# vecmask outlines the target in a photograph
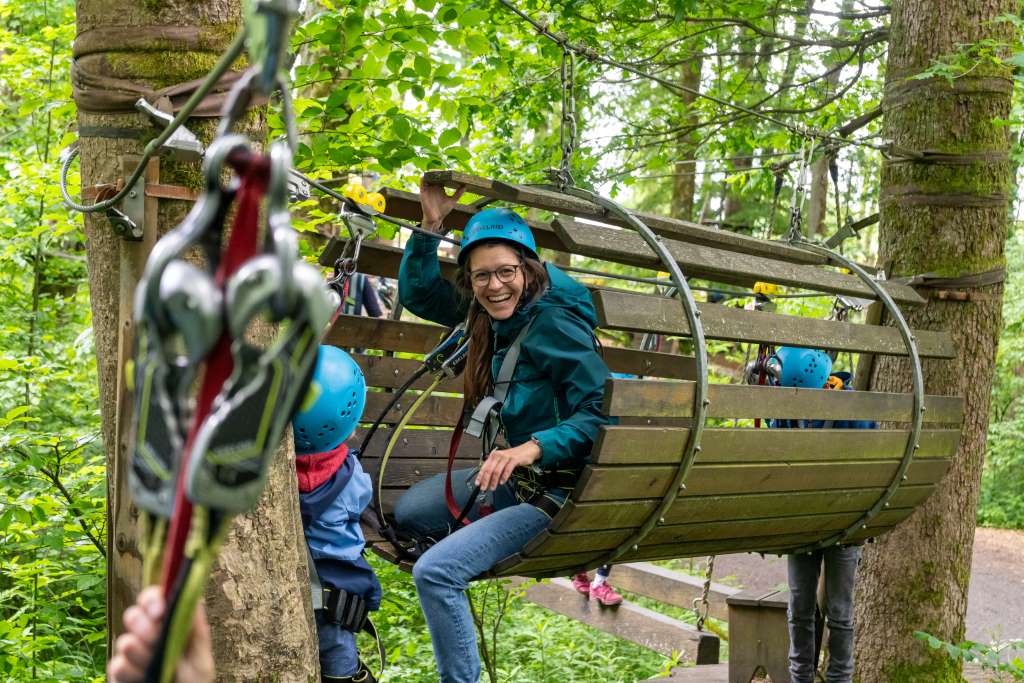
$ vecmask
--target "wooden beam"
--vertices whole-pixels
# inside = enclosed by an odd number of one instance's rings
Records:
[[[784,554],[802,546],[821,540],[826,534],[816,532],[809,534],[791,534],[662,545],[642,546],[622,558],[623,562],[680,558],[714,554],[753,552]],[[493,576],[525,575],[532,576],[566,576],[583,569],[594,569],[602,560],[607,552],[583,552],[567,554],[542,556],[529,558],[515,555],[497,564],[493,572]],[[850,541],[855,542],[882,535],[890,529],[885,528],[869,529],[851,534]]]
[[[416,223],[422,221],[422,212],[419,194],[386,187],[381,190],[386,199],[386,215]],[[539,247],[565,252],[569,251],[549,223],[534,220],[524,217],[533,232]],[[480,210],[470,204],[460,203],[455,205],[445,222],[446,227],[455,230],[462,230],[470,218]]]
[[[771,417],[781,419],[803,419],[909,421],[913,403],[913,395],[876,392],[836,391],[764,386],[711,384],[709,390],[708,418],[742,418]],[[603,409],[606,414],[624,416],[692,417],[694,384],[689,382],[674,382],[649,380],[609,379],[606,384]],[[930,395],[925,397],[925,422],[959,424],[963,417],[963,398]]]
[[[762,492],[741,495],[683,496],[678,498],[664,515],[667,524],[696,523],[714,523],[726,520],[763,519],[793,515],[866,511],[883,494],[883,487],[837,489],[824,491],[784,492]],[[578,531],[637,527],[653,513],[661,498],[648,498],[623,501],[568,502],[551,523],[551,529],[560,533]],[[934,485],[900,486],[889,501],[892,508],[911,508],[921,503],[934,489]]]
[[[856,276],[823,269],[813,265],[788,263],[774,259],[674,240],[663,240],[664,245],[682,268],[686,276],[704,278],[714,281],[750,287],[758,280],[817,291],[873,299],[874,292]],[[665,269],[657,255],[639,235],[630,231],[599,226],[559,217],[552,224],[559,235],[573,253],[600,259],[660,270]],[[925,299],[908,285],[892,283],[881,283],[895,300],[902,303],[923,304]]]
[[[905,450],[909,430],[888,429],[765,429],[711,428],[704,431],[701,441],[701,450],[694,462],[705,464],[792,462],[889,459],[901,458]],[[601,428],[591,455],[591,463],[603,465],[676,464],[690,432],[684,428],[643,427],[608,425]],[[960,440],[960,431],[951,429],[922,430],[918,443],[920,448],[914,457],[953,457]],[[635,447],[642,443],[642,450]]]
[[[543,583],[532,582],[522,577],[514,577],[510,579],[512,587],[525,587],[525,599],[560,614],[567,616],[599,630],[629,641],[668,657],[681,653],[688,660],[701,664],[713,664],[718,662],[720,645],[718,637],[706,631],[698,631],[692,626],[645,608],[626,602],[615,608],[605,608],[577,593],[568,580],[559,577]]]
[[[644,539],[641,546],[703,542],[717,542],[721,540],[787,534],[820,533],[840,531],[857,522],[864,510],[846,513],[818,515],[801,515],[765,519],[737,520],[683,524],[668,524],[656,526]],[[583,532],[559,533],[545,531],[523,547],[523,554],[531,557],[543,555],[591,551],[609,551],[619,546],[631,536],[635,529],[612,529]],[[912,512],[912,508],[886,509],[868,524],[868,528],[891,527],[905,519]]]
[[[711,339],[795,346],[840,351],[865,352],[892,355],[907,355],[907,350],[897,329],[818,319],[804,318],[760,311],[747,311],[719,304],[701,303],[699,307],[705,335]],[[638,332],[650,332],[679,336],[690,336],[690,330],[678,299],[608,289],[591,292],[601,327]],[[924,357],[954,359],[955,353],[950,335],[945,332],[915,330],[919,354]]]
[[[893,460],[858,462],[744,464],[740,465],[693,465],[685,481],[687,494],[696,496],[735,495],[762,492],[777,492],[879,487],[888,485],[896,473],[899,461]],[[664,495],[676,471],[675,466],[615,466],[611,467],[587,465],[572,496],[576,502],[634,499],[641,495],[655,497]],[[916,459],[906,470],[906,485],[934,484],[946,473],[950,460],[943,458]]]
[[[502,182],[453,171],[429,171],[423,175],[425,182],[451,188],[466,186],[467,190],[476,194],[553,212],[614,224],[622,225],[618,220],[612,217],[603,209],[587,201],[545,189]],[[801,249],[777,242],[762,240],[744,235],[723,231],[693,223],[639,212],[633,212],[656,233],[692,243],[713,246],[728,250],[760,255],[796,263],[826,263],[826,259]]]
[[[323,343],[335,346],[369,348],[387,351],[425,354],[434,348],[445,336],[447,328],[433,324],[391,320],[386,318],[374,318],[366,316],[340,315],[325,337]]]

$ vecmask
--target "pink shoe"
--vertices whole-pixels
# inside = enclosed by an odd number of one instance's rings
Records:
[[[619,594],[606,582],[596,588],[590,589],[590,598],[598,601],[601,605],[608,606],[617,606],[623,602],[623,597]]]
[[[587,572],[579,572],[572,577],[572,584],[576,591],[584,595],[589,595],[590,591],[590,579]]]

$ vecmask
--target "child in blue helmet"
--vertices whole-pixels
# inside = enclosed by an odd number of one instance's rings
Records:
[[[355,642],[356,632],[368,628],[367,612],[379,609],[382,590],[375,574],[363,555],[365,542],[359,523],[360,516],[372,497],[371,479],[362,469],[355,451],[349,449],[345,443],[357,426],[365,404],[366,386],[361,370],[349,354],[335,347],[321,346],[307,398],[293,419],[297,474],[302,522],[312,564],[310,568],[320,653],[321,680],[342,683],[373,683],[375,679],[359,658]]]
[[[856,572],[860,556],[860,546],[840,546],[787,556],[789,595],[787,618],[790,637],[789,666],[791,683],[814,683],[816,670],[816,637],[815,618],[817,587],[822,566],[824,566],[825,599],[824,612],[829,628],[829,662],[825,677],[826,683],[851,683],[853,674],[853,601]],[[821,350],[780,347],[767,362],[768,374],[781,386],[817,389],[851,390],[849,373],[832,373],[832,358]],[[861,420],[772,420],[771,426],[777,428],[808,428],[871,429],[877,426],[874,422]]]

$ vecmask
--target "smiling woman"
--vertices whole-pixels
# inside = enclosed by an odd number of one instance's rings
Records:
[[[493,428],[490,450],[479,470],[458,470],[452,473],[452,502],[446,498],[444,474],[414,484],[398,502],[394,512],[397,527],[433,545],[417,560],[412,573],[431,634],[441,682],[476,683],[481,675],[476,637],[465,591],[471,581],[520,549],[547,526],[574,486],[600,426],[611,421],[600,410],[608,369],[598,352],[593,332],[597,321],[589,292],[554,266],[540,262],[532,232],[521,217],[509,209],[486,209],[474,215],[464,230],[455,285],[441,278],[437,254],[439,240],[417,233],[408,243],[401,265],[399,286],[401,302],[416,315],[451,327],[466,320],[471,347],[464,376],[466,407]],[[447,196],[442,187],[422,184],[423,227],[438,232],[462,191]],[[451,508],[465,511],[472,523],[461,526]]]

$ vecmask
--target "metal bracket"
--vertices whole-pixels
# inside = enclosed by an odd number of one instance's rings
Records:
[[[108,208],[105,212],[116,234],[125,240],[138,241],[143,238],[143,229],[145,218],[145,176],[141,175],[125,196],[121,203],[121,211],[113,207]]]
[[[204,146],[195,135],[182,124],[176,129],[162,147],[171,150],[171,157],[178,161],[189,162],[196,162],[201,160],[205,151]],[[148,115],[152,123],[160,127],[165,127],[173,121],[174,117],[154,107],[145,98],[141,98],[134,103],[137,110]]]

